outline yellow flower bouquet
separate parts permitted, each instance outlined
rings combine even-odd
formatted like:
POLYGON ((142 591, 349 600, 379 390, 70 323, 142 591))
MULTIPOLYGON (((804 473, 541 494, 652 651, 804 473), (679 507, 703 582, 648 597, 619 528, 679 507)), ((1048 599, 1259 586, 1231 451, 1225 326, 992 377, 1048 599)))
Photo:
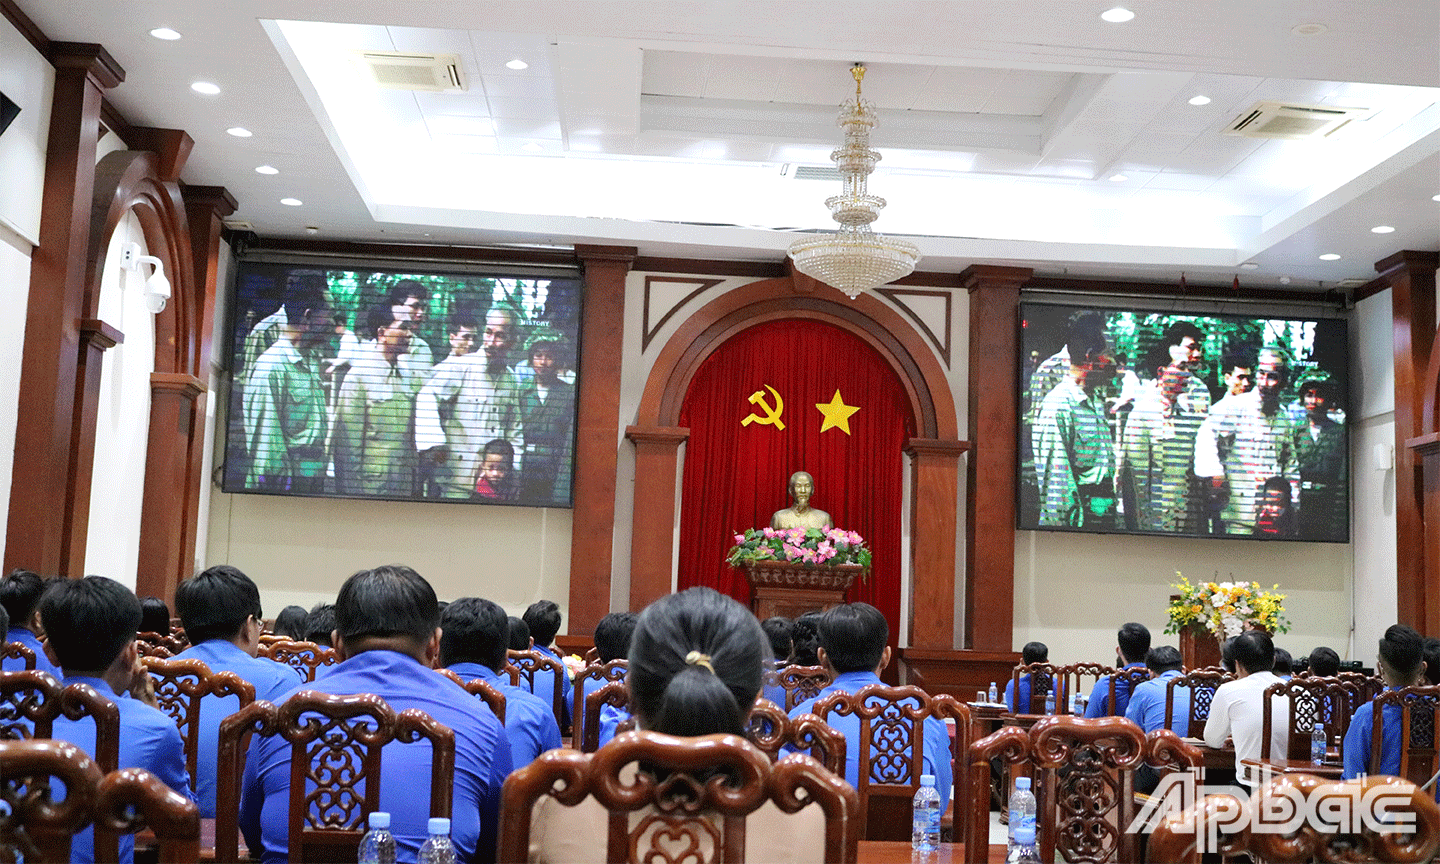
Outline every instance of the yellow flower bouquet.
POLYGON ((1271 591, 1265 591, 1255 582, 1211 581, 1192 584, 1177 570, 1180 581, 1173 586, 1180 594, 1168 607, 1169 621, 1165 633, 1178 633, 1189 624, 1200 624, 1221 639, 1239 636, 1248 621, 1273 634, 1289 632, 1290 622, 1284 616, 1283 601, 1287 595, 1278 592, 1278 584, 1273 585, 1271 591))

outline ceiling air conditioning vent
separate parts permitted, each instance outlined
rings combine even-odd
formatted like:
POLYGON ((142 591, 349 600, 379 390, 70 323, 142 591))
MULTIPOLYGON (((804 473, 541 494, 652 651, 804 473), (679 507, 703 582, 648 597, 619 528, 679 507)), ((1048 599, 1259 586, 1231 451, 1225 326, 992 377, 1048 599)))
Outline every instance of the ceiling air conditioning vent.
POLYGON ((838 169, 831 166, 803 166, 796 166, 793 173, 796 180, 810 180, 839 181, 841 177, 838 169))
POLYGON ((1225 134, 1264 139, 1306 140, 1332 137, 1353 120, 1364 119, 1370 115, 1370 109, 1337 106, 1305 105, 1277 102, 1259 102, 1237 117, 1225 130, 1225 134))
POLYGON ((459 56, 454 54, 427 54, 396 52, 361 51, 357 55, 377 86, 386 89, 435 92, 460 92, 466 89, 459 56))

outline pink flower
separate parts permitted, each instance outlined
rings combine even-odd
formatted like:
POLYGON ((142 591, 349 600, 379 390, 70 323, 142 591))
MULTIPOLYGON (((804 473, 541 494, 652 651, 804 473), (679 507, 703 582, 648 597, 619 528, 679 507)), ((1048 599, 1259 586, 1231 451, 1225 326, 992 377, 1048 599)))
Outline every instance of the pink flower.
POLYGON ((803 553, 803 550, 789 543, 784 543, 783 548, 786 559, 793 559, 802 557, 803 553))
POLYGON ((768 526, 763 529, 763 536, 767 538, 774 538, 777 534, 776 530, 768 526))
POLYGON ((862 537, 857 533, 853 531, 849 531, 847 537, 847 539, 850 544, 859 545, 864 542, 862 537))
POLYGON ((821 560, 827 560, 836 554, 836 548, 827 540, 818 544, 816 551, 819 556, 821 556, 821 560))
POLYGON ((734 534, 734 541, 737 545, 745 543, 745 537, 741 534, 734 534))

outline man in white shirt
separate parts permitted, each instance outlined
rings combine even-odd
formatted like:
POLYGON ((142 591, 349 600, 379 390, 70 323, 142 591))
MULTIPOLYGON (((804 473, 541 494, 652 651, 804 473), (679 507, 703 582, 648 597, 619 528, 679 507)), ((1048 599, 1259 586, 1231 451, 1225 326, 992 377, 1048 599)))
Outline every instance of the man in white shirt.
MULTIPOLYGON (((1208 747, 1220 749, 1227 738, 1233 738, 1236 755, 1237 780, 1253 789, 1257 780, 1242 764, 1245 759, 1258 760, 1261 754, 1263 730, 1263 691, 1281 680, 1273 672, 1275 650, 1270 635, 1260 631, 1246 631, 1232 641, 1229 647, 1236 665, 1237 680, 1224 683, 1215 691, 1203 738, 1208 747)), ((1274 696, 1271 700, 1272 719, 1270 752, 1272 756, 1282 758, 1287 754, 1289 714, 1286 697, 1274 696)))

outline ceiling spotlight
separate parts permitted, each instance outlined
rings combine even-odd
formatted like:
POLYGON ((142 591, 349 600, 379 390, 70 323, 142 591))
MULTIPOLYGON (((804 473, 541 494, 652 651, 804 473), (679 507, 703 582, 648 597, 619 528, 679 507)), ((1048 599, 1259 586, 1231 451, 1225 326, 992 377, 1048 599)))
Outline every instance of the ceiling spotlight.
POLYGON ((238 126, 236 127, 232 127, 226 130, 227 134, 235 137, 244 138, 251 137, 253 133, 247 129, 238 126))
POLYGON ((1111 182, 1124 182, 1128 180, 1128 177, 1122 173, 1118 173, 1113 175, 1108 178, 1111 182))
POLYGON ((1241 270, 1254 270, 1259 268, 1260 264, 1250 261, 1239 264, 1241 270))
POLYGON ((1440 202, 1440 194, 1436 194, 1438 195, 1432 196, 1432 201, 1440 202))
POLYGON ((304 203, 299 199, 290 197, 280 199, 281 204, 289 206, 300 206, 304 203))
POLYGON ((516 58, 509 61, 505 64, 507 68, 516 71, 520 71, 528 68, 528 63, 519 58, 516 58))
POLYGON ((1291 30, 1292 34, 1302 36, 1313 36, 1322 34, 1328 32, 1329 27, 1322 23, 1303 23, 1295 26, 1291 30))
POLYGON ((214 83, 203 81, 197 81, 191 84, 192 91, 205 95, 216 95, 221 92, 220 87, 214 83))
POLYGON ((161 27, 150 30, 149 33, 152 37, 163 40, 172 41, 180 39, 182 35, 177 31, 167 27, 161 27))
POLYGON ((1111 23, 1122 23, 1130 21, 1135 17, 1135 13, 1123 7, 1118 6, 1110 9, 1102 13, 1100 17, 1105 21, 1111 23))
POLYGON ((1292 281, 1291 277, 1287 276, 1279 277, 1278 282, 1283 285, 1289 285, 1292 281))
POLYGON ((1188 104, 1195 106, 1201 106, 1209 104, 1212 101, 1211 98, 1203 95, 1196 95, 1188 100, 1188 104))
POLYGON ((258 173, 265 175, 274 175, 279 173, 279 169, 267 164, 256 167, 254 170, 258 173))
POLYGON ((1319 260, 1330 261, 1340 260, 1342 256, 1336 253, 1326 253, 1319 256, 1319 260))
POLYGON ((1371 233, 1384 234, 1392 233, 1396 230, 1393 226, 1385 225, 1378 225, 1371 229, 1371 233))

